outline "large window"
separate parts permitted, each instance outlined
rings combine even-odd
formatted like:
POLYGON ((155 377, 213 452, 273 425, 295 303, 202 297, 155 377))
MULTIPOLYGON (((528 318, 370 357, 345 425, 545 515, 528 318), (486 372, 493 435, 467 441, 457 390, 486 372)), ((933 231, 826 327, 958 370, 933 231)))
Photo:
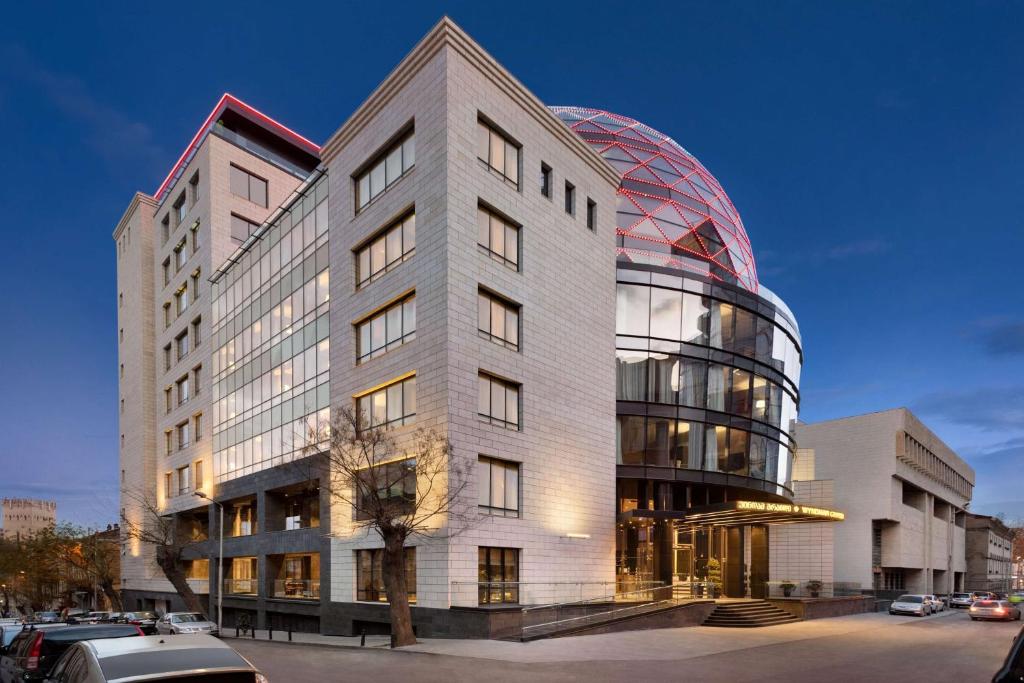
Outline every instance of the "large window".
MULTIPOLYGON (((356 567, 357 601, 389 602, 384 585, 382 565, 384 549, 356 550, 356 567)), ((409 602, 414 604, 416 600, 416 551, 414 547, 404 548, 406 588, 409 602)))
POLYGON ((478 463, 479 505, 483 512, 498 516, 519 517, 519 464, 512 462, 481 456, 478 463))
POLYGON ((358 503, 356 507, 355 516, 357 520, 365 520, 375 518, 382 512, 388 516, 409 515, 415 511, 416 489, 416 459, 407 459, 380 464, 360 471, 356 485, 358 503))
POLYGON ((175 338, 175 347, 177 360, 180 360, 188 354, 189 348, 188 334, 186 330, 175 338))
POLYGON ((481 120, 478 124, 478 157, 492 170, 501 176, 509 183, 518 188, 519 184, 519 161, 520 147, 494 128, 481 120))
POLYGON ((357 264, 357 286, 361 286, 377 278, 387 272, 393 267, 409 258, 415 253, 416 239, 416 230, 415 213, 411 213, 390 226, 366 244, 357 250, 356 256, 357 264))
POLYGON ((479 376, 478 405, 478 412, 481 417, 487 419, 490 423, 512 429, 519 429, 519 385, 497 378, 482 372, 479 376))
POLYGON ((385 425, 398 426, 409 423, 416 412, 416 377, 412 376, 358 397, 357 406, 362 421, 372 427, 385 425))
POLYGON ((414 132, 410 131, 380 154, 362 171, 355 176, 356 200, 357 211, 362 209, 399 179, 415 165, 415 141, 414 132))
POLYGON ((478 330, 490 340, 517 351, 519 347, 519 306, 483 290, 478 291, 478 330))
POLYGON ((233 194, 248 200, 262 207, 267 207, 268 203, 267 181, 233 164, 230 167, 230 189, 233 194))
POLYGON ((233 537, 248 536, 256 533, 257 511, 257 506, 254 498, 233 502, 226 505, 226 535, 233 537))
POLYGON ((478 210, 478 244, 494 258, 517 271, 519 267, 519 227, 481 206, 478 210))
POLYGON ((259 592, 258 567, 258 557, 235 557, 228 559, 230 563, 228 571, 229 576, 225 580, 224 592, 228 594, 256 596, 259 592))
POLYGON ((177 446, 179 450, 183 449, 189 446, 191 442, 190 433, 190 422, 187 420, 176 426, 177 442, 177 446))
POLYGON ((357 361, 362 362, 377 356, 415 339, 416 321, 416 302, 415 295, 411 295, 388 306, 357 325, 357 336, 358 342, 357 361))
POLYGON ((240 243, 245 241, 260 225, 243 217, 231 213, 231 238, 236 242, 240 243))
POLYGON ((188 375, 182 377, 176 382, 177 396, 177 404, 181 405, 187 402, 191 398, 190 385, 190 381, 188 375))
POLYGON ((191 492, 191 469, 188 465, 177 469, 177 491, 178 495, 184 495, 191 492))
POLYGON ((478 556, 479 604, 510 603, 514 604, 519 602, 519 549, 511 548, 487 547, 479 547, 478 556))

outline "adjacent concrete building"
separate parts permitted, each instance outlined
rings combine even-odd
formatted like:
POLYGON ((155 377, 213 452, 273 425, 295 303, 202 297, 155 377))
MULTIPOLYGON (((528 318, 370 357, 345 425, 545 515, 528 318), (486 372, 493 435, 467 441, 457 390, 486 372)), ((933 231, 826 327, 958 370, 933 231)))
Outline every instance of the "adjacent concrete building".
POLYGON ((968 514, 966 520, 966 558, 967 570, 966 589, 1007 592, 1015 588, 1014 581, 1013 531, 997 518, 984 515, 968 514))
POLYGON ((908 592, 944 594, 973 587, 965 584, 965 525, 974 483, 974 471, 906 408, 890 410, 811 424, 798 423, 794 432, 803 456, 814 460, 812 480, 831 480, 833 504, 847 514, 844 522, 834 527, 833 558, 834 583, 851 590, 873 590, 881 594, 908 592))
POLYGON ((13 539, 31 536, 46 528, 56 524, 56 502, 44 500, 13 498, 4 498, 2 502, 0 522, 0 535, 13 539))

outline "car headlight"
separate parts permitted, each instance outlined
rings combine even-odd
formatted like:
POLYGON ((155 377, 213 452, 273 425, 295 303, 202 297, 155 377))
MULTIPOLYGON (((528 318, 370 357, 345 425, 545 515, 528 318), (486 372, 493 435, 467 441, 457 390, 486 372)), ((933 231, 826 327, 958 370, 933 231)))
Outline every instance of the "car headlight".
POLYGON ((255 683, 269 683, 269 679, 263 674, 259 672, 256 672, 255 677, 255 683))

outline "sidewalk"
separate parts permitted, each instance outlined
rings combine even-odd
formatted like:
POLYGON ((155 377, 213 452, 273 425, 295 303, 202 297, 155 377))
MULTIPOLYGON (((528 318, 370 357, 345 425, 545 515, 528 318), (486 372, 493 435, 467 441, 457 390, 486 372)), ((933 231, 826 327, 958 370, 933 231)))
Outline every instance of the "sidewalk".
MULTIPOLYGON (((328 636, 320 634, 293 632, 291 642, 306 645, 315 645, 344 648, 361 648, 361 637, 328 636)), ((366 635, 365 640, 365 648, 390 648, 390 635, 366 635)), ((263 629, 258 629, 245 636, 239 635, 238 640, 270 641, 270 633, 263 629)), ((275 630, 272 634, 273 638, 272 642, 289 643, 288 631, 275 630)), ((226 640, 236 640, 234 628, 224 630, 222 637, 226 640)))
MULTIPOLYGON (((869 613, 788 623, 769 627, 749 629, 732 629, 698 626, 692 627, 619 632, 606 634, 574 636, 541 640, 526 643, 479 639, 421 639, 416 645, 400 648, 401 652, 413 652, 521 663, 549 663, 581 661, 616 660, 620 661, 681 660, 758 647, 871 631, 881 627, 923 623, 952 616, 957 612, 949 610, 936 615, 925 618, 894 616, 883 613, 869 613)), ((301 633, 293 633, 293 643, 344 648, 360 648, 360 638, 301 633)), ((366 648, 389 649, 390 636, 366 636, 366 648)), ((274 631, 274 642, 287 642, 287 632, 274 631)), ((256 630, 256 641, 265 641, 269 638, 266 630, 256 630)), ((232 629, 225 637, 232 641, 235 635, 232 629)))

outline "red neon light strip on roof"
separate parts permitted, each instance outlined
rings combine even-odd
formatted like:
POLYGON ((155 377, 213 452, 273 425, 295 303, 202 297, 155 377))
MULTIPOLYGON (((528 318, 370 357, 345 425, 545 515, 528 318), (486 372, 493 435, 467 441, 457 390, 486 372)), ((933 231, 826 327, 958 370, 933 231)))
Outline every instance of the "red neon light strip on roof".
POLYGON ((216 105, 204 121, 153 196, 159 201, 162 195, 168 188, 182 165, 192 152, 199 141, 208 130, 211 123, 223 112, 227 104, 231 104, 287 137, 314 154, 318 154, 320 149, 318 145, 228 93, 224 93, 216 105))

